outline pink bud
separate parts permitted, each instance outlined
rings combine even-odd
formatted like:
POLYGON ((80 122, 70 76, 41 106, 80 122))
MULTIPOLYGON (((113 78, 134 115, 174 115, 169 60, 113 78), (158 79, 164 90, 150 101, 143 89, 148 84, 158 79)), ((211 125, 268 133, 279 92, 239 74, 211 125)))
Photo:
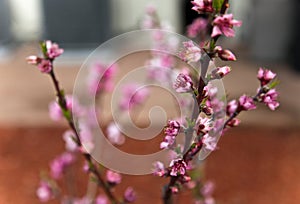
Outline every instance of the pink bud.
POLYGON ((221 78, 225 76, 230 73, 231 69, 231 67, 227 66, 223 66, 225 67, 218 67, 212 71, 212 78, 221 78))
POLYGON ((40 63, 42 59, 36 56, 32 55, 33 56, 28 56, 26 59, 27 63, 32 65, 36 65, 40 63))

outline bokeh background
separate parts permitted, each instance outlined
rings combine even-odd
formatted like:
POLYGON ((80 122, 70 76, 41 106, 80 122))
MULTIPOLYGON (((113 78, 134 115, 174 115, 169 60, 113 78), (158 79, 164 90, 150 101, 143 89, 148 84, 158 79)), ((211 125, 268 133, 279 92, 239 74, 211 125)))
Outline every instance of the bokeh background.
MULTIPOLYGON (((64 150, 61 135, 66 128, 66 124, 52 122, 48 115, 48 103, 54 99, 54 91, 48 78, 33 67, 25 63, 26 56, 38 53, 40 40, 49 39, 59 43, 65 50, 64 55, 58 59, 56 66, 61 83, 67 92, 71 94, 77 73, 87 56, 99 45, 109 39, 122 33, 138 29, 146 7, 150 3, 156 6, 161 20, 169 22, 177 33, 185 34, 186 27, 195 16, 196 12, 190 10, 190 1, 182 0, 125 0, 85 0, 0 0, 0 150, 0 203, 39 203, 35 196, 40 170, 48 168, 48 162, 57 154, 64 150)), ((236 30, 236 37, 231 39, 222 38, 220 43, 234 51, 238 58, 238 62, 230 63, 234 71, 224 81, 230 99, 238 97, 243 93, 253 94, 257 88, 256 74, 259 67, 264 66, 277 73, 281 82, 279 88, 281 106, 274 113, 262 105, 259 110, 241 114, 242 125, 228 132, 220 141, 219 149, 208 158, 205 165, 205 177, 215 182, 216 186, 215 199, 221 204, 270 204, 279 203, 296 204, 300 203, 300 99, 299 92, 300 88, 299 41, 300 34, 298 9, 300 5, 298 1, 268 0, 252 0, 244 1, 232 0, 230 9, 234 14, 235 18, 243 21, 243 26, 236 30)), ((125 183, 131 181, 139 189, 142 200, 136 203, 159 203, 160 189, 163 182, 150 176, 138 177, 125 177, 125 183), (156 188, 150 187, 146 182, 152 182, 160 186, 156 188)))

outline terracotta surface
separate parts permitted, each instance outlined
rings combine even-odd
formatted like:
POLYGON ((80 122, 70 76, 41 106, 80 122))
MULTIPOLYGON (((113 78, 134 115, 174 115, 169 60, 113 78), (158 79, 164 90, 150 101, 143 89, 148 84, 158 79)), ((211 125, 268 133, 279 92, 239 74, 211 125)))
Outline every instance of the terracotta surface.
MULTIPOLYGON (((299 176, 300 170, 300 138, 299 129, 269 128, 263 128, 240 127, 228 132, 227 136, 221 138, 219 145, 220 149, 208 157, 206 164, 206 175, 208 179, 213 180, 216 184, 216 189, 215 196, 219 204, 273 204, 277 203, 292 204, 300 204, 300 180, 299 176)), ((49 161, 57 154, 63 151, 63 143, 60 136, 63 132, 65 128, 38 127, 40 128, 19 127, 21 128, 0 128, 0 133, 1 137, 0 144, 0 203, 10 204, 21 203, 39 203, 35 196, 35 191, 38 184, 38 179, 40 170, 47 169, 49 161)), ((118 190, 124 189, 126 185, 130 184, 137 189, 139 198, 137 203, 160 203, 160 188, 166 180, 150 176, 125 176, 123 183, 118 190)), ((77 191, 81 196, 85 192, 86 186, 85 180, 86 176, 80 172, 75 172, 75 182, 81 186, 77 191)), ((128 148, 138 152, 142 149, 148 150, 153 144, 142 147, 138 147, 130 140, 128 148)), ((187 195, 185 192, 178 203, 190 203, 187 195)), ((78 161, 78 165, 81 165, 81 161, 78 161)), ((59 203, 57 200, 51 203, 59 203)))

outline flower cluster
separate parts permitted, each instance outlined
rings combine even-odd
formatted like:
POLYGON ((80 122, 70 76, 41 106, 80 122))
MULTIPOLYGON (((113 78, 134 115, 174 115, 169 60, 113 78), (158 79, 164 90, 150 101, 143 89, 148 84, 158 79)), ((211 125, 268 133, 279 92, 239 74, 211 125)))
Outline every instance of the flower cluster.
POLYGON ((38 69, 43 73, 50 73, 52 69, 53 65, 53 60, 61 55, 64 51, 63 49, 59 48, 58 44, 51 42, 53 41, 47 40, 41 44, 44 56, 43 58, 33 55, 26 58, 28 63, 32 65, 37 65, 38 69))

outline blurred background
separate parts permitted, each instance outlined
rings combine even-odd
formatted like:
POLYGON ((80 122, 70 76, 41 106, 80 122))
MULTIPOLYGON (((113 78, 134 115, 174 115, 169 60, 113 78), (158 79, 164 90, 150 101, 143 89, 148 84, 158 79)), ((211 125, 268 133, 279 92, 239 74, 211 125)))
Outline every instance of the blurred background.
MULTIPOLYGON (((66 128, 66 124, 58 124, 51 121, 48 115, 48 103, 54 99, 54 91, 48 78, 33 67, 26 64, 25 57, 39 52, 38 41, 46 39, 51 39, 65 49, 64 55, 58 59, 56 67, 61 82, 68 93, 72 92, 74 82, 81 65, 89 54, 103 42, 122 33, 138 29, 146 7, 149 3, 156 5, 160 19, 169 23, 177 33, 185 34, 186 27, 197 16, 196 12, 190 10, 191 6, 190 1, 184 0, 109 0, 25 0, 0 0, 0 137, 0 203, 39 203, 34 194, 38 183, 39 170, 48 168, 48 162, 64 148, 60 136, 66 128), (20 196, 14 196, 16 189, 20 196)), ((277 111, 273 112, 262 106, 258 110, 241 115, 242 125, 229 132, 220 142, 220 149, 207 158, 206 176, 217 184, 215 196, 219 204, 270 204, 279 203, 296 204, 300 203, 300 132, 300 68, 299 61, 300 57, 299 42, 300 32, 299 23, 300 17, 298 13, 300 6, 299 1, 269 0, 252 0, 244 1, 232 0, 230 9, 236 19, 244 21, 242 27, 236 30, 236 38, 222 38, 220 42, 223 46, 231 49, 238 56, 238 61, 230 64, 234 70, 224 81, 230 99, 238 97, 243 93, 254 94, 257 88, 256 74, 259 67, 264 66, 276 72, 281 82, 279 88, 281 105, 277 111)), ((136 184, 143 185, 141 181, 136 184)))

